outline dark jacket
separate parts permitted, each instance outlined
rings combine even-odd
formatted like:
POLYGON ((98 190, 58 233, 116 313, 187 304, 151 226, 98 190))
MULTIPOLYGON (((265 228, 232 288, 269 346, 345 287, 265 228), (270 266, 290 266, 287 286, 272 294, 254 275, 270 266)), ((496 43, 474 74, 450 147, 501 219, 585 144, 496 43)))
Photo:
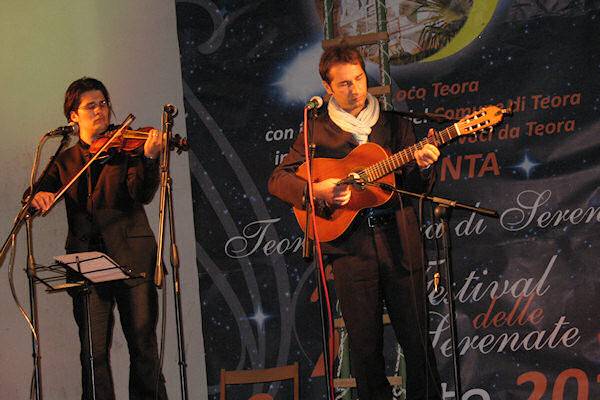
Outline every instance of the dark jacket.
MULTIPOLYGON (((159 183, 158 161, 146 159, 141 152, 133 156, 124 152, 114 154, 103 161, 94 163, 91 176, 87 172, 80 176, 77 182, 64 195, 68 221, 68 233, 65 246, 67 253, 71 253, 102 249, 120 265, 130 268, 135 275, 143 274, 150 279, 154 273, 156 250, 156 241, 147 219, 143 206, 151 201, 159 183)), ((60 154, 50 168, 47 178, 39 184, 38 190, 57 193, 80 169, 90 157, 86 144, 79 142, 60 154)))
MULTIPOLYGON (((303 200, 306 184, 304 180, 296 176, 296 170, 304 161, 304 136, 302 132, 294 142, 288 154, 272 173, 268 183, 269 192, 273 195, 297 208, 303 208, 303 200)), ((394 209, 396 214, 397 228, 395 237, 389 240, 398 240, 398 233, 402 243, 403 253, 411 255, 404 258, 402 264, 407 269, 419 268, 422 264, 421 243, 413 202, 404 197, 401 207, 395 195, 389 202, 379 207, 379 209, 394 209)), ((323 157, 341 159, 357 147, 352 135, 344 131, 331 121, 326 111, 314 121, 314 129, 309 121, 309 127, 313 129, 313 140, 316 145, 315 158, 323 157)), ((415 137, 411 122, 393 113, 382 112, 369 137, 369 141, 378 144, 391 154, 399 151, 415 143, 415 137)), ((353 254, 360 255, 369 228, 366 223, 366 217, 363 212, 342 236, 331 242, 323 243, 324 252, 331 255, 340 254, 353 254)), ((434 178, 430 170, 422 173, 414 161, 405 165, 396 172, 396 187, 421 193, 430 189, 434 178)))

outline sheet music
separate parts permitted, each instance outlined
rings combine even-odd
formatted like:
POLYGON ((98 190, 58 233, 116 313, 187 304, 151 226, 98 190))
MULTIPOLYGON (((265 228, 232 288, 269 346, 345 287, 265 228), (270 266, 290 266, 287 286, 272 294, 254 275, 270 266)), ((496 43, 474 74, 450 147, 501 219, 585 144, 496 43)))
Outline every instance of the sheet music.
POLYGON ((107 255, 101 252, 92 251, 90 252, 85 252, 68 254, 54 257, 57 262, 62 264, 77 272, 80 272, 86 278, 95 283, 130 278, 121 269, 118 264, 107 255), (77 263, 79 260, 79 266, 77 263))

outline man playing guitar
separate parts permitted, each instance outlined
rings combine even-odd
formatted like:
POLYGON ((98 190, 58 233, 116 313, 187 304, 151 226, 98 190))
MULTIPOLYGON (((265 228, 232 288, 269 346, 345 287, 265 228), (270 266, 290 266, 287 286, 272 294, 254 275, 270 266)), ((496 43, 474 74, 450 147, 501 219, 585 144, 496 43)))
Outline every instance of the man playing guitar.
MULTIPOLYGON (((439 399, 440 383, 433 352, 426 330, 422 246, 415 212, 409 200, 390 196, 390 201, 360 211, 341 235, 323 241, 323 251, 333 266, 335 287, 350 339, 351 363, 360 399, 392 399, 391 388, 386 378, 383 350, 383 331, 382 312, 385 305, 397 338, 403 350, 407 366, 407 399, 439 399)), ((310 127, 315 145, 315 163, 321 158, 332 159, 337 162, 365 143, 375 143, 391 154, 415 144, 415 138, 411 122, 395 114, 379 110, 378 100, 367 92, 367 78, 362 57, 354 48, 335 47, 326 49, 320 60, 319 71, 325 88, 331 96, 326 112, 319 116, 310 127)), ((305 162, 303 146, 304 139, 302 133, 296 140, 284 160, 274 171, 269 181, 269 192, 299 210, 303 210, 307 184, 299 168, 305 162)), ((392 184, 407 190, 423 192, 430 188, 434 179, 431 166, 439 157, 439 149, 433 144, 427 143, 410 154, 415 158, 393 172, 392 184)), ((317 209, 326 209, 330 213, 350 207, 363 190, 357 185, 339 183, 343 176, 315 180, 313 190, 317 209)))

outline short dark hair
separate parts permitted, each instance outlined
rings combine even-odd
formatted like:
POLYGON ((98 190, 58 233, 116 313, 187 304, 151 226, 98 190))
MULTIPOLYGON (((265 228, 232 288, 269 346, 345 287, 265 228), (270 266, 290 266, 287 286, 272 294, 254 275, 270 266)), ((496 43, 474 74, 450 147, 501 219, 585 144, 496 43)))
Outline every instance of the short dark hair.
POLYGON ((330 79, 328 74, 330 69, 337 64, 351 64, 360 65, 364 72, 365 66, 363 58, 356 48, 345 46, 333 46, 333 47, 326 48, 321 57, 319 65, 319 72, 323 81, 330 83, 330 79))
POLYGON ((64 104, 63 108, 66 119, 70 122, 70 113, 79 108, 81 97, 82 94, 89 91, 96 90, 101 91, 109 105, 109 109, 113 110, 110 106, 110 97, 108 91, 103 83, 95 78, 87 77, 83 77, 71 83, 65 93, 64 104))

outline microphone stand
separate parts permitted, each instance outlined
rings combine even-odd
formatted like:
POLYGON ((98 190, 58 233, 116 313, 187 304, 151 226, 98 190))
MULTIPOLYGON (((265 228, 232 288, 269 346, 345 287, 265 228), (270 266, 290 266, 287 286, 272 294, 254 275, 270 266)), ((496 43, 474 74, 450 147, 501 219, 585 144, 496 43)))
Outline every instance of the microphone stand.
MULTIPOLYGON (((331 339, 327 328, 326 317, 329 313, 327 308, 324 286, 328 283, 321 278, 320 264, 322 266, 322 259, 319 265, 319 260, 315 260, 315 268, 316 282, 318 291, 320 316, 321 322, 324 373, 326 384, 328 400, 334 400, 334 386, 331 377, 331 372, 333 367, 330 363, 330 358, 329 343, 331 339)), ((321 254, 314 251, 317 243, 309 238, 309 233, 313 228, 311 217, 312 217, 312 210, 310 198, 312 191, 308 186, 313 184, 309 180, 305 193, 304 204, 306 212, 305 236, 303 242, 303 259, 307 262, 312 262, 314 253, 321 254)), ((312 172, 312 161, 314 157, 316 146, 313 141, 312 130, 307 127, 308 120, 305 120, 305 134, 307 135, 308 149, 308 158, 305 163, 312 172)), ((312 120, 314 121, 318 115, 315 108, 312 108, 312 120)))
MULTIPOLYGON (((26 219, 33 217, 37 214, 35 210, 30 208, 33 198, 37 191, 34 185, 33 181, 37 167, 37 165, 34 165, 31 175, 31 179, 29 193, 25 198, 21 209, 15 218, 12 228, 0 251, 0 267, 1 267, 7 251, 9 247, 8 245, 12 236, 17 234, 22 226, 26 219)), ((42 182, 46 177, 52 164, 55 159, 64 149, 68 143, 68 136, 66 133, 63 137, 59 146, 41 174, 38 182, 42 182)), ((42 143, 46 141, 49 136, 47 134, 42 137, 42 143)), ((35 159, 38 160, 40 149, 38 148, 35 159)))
POLYGON ((165 221, 166 214, 168 210, 170 243, 170 261, 173 272, 172 277, 176 324, 177 341, 178 347, 181 399, 184 400, 188 399, 187 368, 185 349, 182 314, 180 279, 180 263, 178 249, 176 241, 173 204, 172 179, 170 175, 170 151, 177 148, 178 155, 189 148, 186 140, 181 138, 177 134, 173 138, 172 131, 174 120, 178 112, 174 105, 166 104, 163 108, 162 119, 162 129, 165 140, 161 158, 160 175, 159 232, 157 242, 157 252, 154 282, 158 289, 162 287, 164 275, 163 254, 164 249, 165 221))
MULTIPOLYGON (((39 342, 40 341, 38 316, 37 293, 35 287, 35 280, 36 276, 35 267, 35 260, 33 254, 32 223, 32 218, 40 214, 36 211, 30 207, 37 189, 33 182, 36 167, 35 164, 31 175, 30 192, 16 218, 8 237, 4 243, 0 252, 0 267, 9 248, 8 245, 14 235, 15 238, 23 223, 26 223, 27 239, 27 270, 29 290, 31 320, 31 324, 33 328, 32 336, 32 340, 34 372, 34 378, 35 396, 36 400, 41 400, 43 397, 41 375, 41 360, 39 342)), ((47 211, 41 213, 44 217, 61 198, 64 194, 74 183, 85 170, 99 157, 100 153, 106 150, 110 145, 135 118, 131 113, 124 123, 106 143, 55 196, 53 201, 47 211)), ((57 156, 64 148, 68 143, 68 135, 65 133, 59 146, 42 173, 38 182, 42 182, 46 177, 53 162, 57 156)), ((45 141, 48 135, 41 139, 45 141)), ((39 157, 39 152, 36 156, 36 161, 39 157)))
MULTIPOLYGON (((313 259, 315 242, 309 238, 309 229, 311 229, 311 223, 312 209, 310 200, 309 195, 308 185, 313 183, 307 183, 307 186, 305 190, 304 202, 304 206, 306 211, 305 226, 306 227, 303 242, 303 252, 302 256, 305 262, 310 263, 313 259)), ((312 134, 309 129, 307 131, 310 136, 308 139, 309 143, 309 152, 308 150, 309 157, 306 161, 309 169, 312 171, 312 161, 314 157, 316 146, 312 140, 312 134)), ((319 288, 320 291, 320 285, 319 288)))
POLYGON ((33 254, 32 223, 32 219, 28 216, 26 220, 27 263, 28 290, 29 294, 31 324, 34 330, 31 335, 32 347, 32 354, 34 369, 34 383, 35 399, 43 399, 41 366, 41 362, 39 326, 37 294, 35 283, 36 272, 35 269, 35 260, 33 254))
MULTIPOLYGON (((29 194, 26 198, 22 207, 14 221, 12 229, 2 247, 0 251, 0 268, 10 246, 8 244, 15 238, 24 222, 26 226, 27 260, 27 267, 26 271, 28 279, 28 288, 30 307, 30 321, 32 329, 31 337, 32 339, 32 355, 34 368, 33 385, 36 400, 43 400, 41 363, 38 309, 37 293, 35 283, 36 276, 35 263, 33 252, 32 219, 35 215, 35 210, 31 209, 31 204, 35 195, 34 180, 37 168, 37 162, 34 162, 31 173, 29 194)), ((46 177, 53 162, 68 144, 69 140, 68 134, 64 132, 61 142, 40 176, 39 182, 42 182, 46 177)), ((49 134, 45 134, 36 152, 35 160, 39 160, 41 145, 49 138, 49 134)))
POLYGON ((453 350, 452 355, 453 367, 455 386, 455 398, 460 399, 462 395, 462 386, 460 376, 460 371, 459 358, 457 352, 457 345, 458 341, 455 308, 454 297, 452 285, 453 279, 450 255, 451 251, 451 243, 450 239, 449 226, 448 222, 451 216, 452 209, 448 205, 438 203, 434 210, 434 214, 442 222, 442 240, 444 251, 444 271, 447 281, 447 297, 450 320, 451 345, 453 350))
POLYGON ((380 189, 400 195, 407 195, 418 199, 427 200, 437 204, 434 212, 435 216, 441 220, 443 234, 442 239, 444 250, 445 266, 444 271, 447 281, 447 298, 449 310, 449 317, 451 337, 452 355, 455 389, 455 398, 460 400, 462 393, 459 360, 456 348, 458 341, 454 297, 452 286, 451 249, 449 227, 448 223, 452 209, 461 209, 471 211, 484 216, 495 218, 499 217, 498 213, 494 210, 462 203, 445 198, 416 193, 400 189, 385 183, 374 182, 372 183, 367 183, 357 180, 354 182, 362 188, 366 185, 379 187, 380 189))

